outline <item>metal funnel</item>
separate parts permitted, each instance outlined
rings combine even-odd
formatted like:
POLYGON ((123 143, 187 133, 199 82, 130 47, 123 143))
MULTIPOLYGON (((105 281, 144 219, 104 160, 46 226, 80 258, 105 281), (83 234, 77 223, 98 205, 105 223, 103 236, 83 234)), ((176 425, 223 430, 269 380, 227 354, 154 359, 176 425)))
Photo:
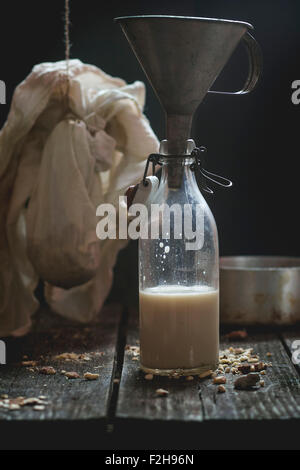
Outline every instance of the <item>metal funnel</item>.
POLYGON ((197 108, 227 62, 242 37, 246 38, 246 43, 251 61, 250 72, 244 89, 237 93, 247 93, 253 88, 258 78, 260 65, 260 58, 257 43, 246 31, 253 26, 244 22, 203 18, 164 16, 135 16, 116 18, 119 23, 160 102, 166 113, 166 133, 169 153, 178 154, 186 152, 186 142, 190 135, 193 116, 197 108))

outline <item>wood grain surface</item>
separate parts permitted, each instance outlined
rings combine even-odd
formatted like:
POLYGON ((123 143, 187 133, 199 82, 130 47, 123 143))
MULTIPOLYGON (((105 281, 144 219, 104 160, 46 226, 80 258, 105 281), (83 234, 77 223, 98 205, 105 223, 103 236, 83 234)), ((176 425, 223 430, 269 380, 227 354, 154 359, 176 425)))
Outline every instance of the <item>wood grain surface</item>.
POLYGON ((245 391, 235 390, 234 385, 235 376, 226 373, 226 393, 219 393, 211 378, 190 380, 155 377, 151 380, 145 380, 145 374, 140 371, 138 359, 127 346, 138 346, 138 316, 133 310, 129 315, 121 305, 112 304, 105 307, 94 324, 86 326, 64 320, 45 309, 37 316, 31 333, 24 338, 6 339, 8 364, 0 367, 0 395, 5 394, 11 398, 22 397, 26 398, 44 396, 47 404, 43 410, 34 410, 33 406, 25 406, 17 410, 10 410, 0 407, 0 448, 25 448, 83 448, 87 449, 102 448, 108 449, 153 448, 237 449, 248 448, 293 448, 297 447, 300 412, 300 395, 299 366, 291 361, 296 339, 300 340, 300 329, 265 331, 249 328, 248 337, 241 341, 229 341, 225 335, 221 337, 221 350, 230 346, 247 348, 252 347, 262 361, 273 363, 261 377, 265 382, 264 386, 245 391), (42 375, 39 370, 45 366, 52 366, 56 371, 56 375, 42 375), (83 376, 86 371, 99 374, 99 378, 94 381, 86 381, 83 376), (76 353, 76 359, 56 359, 62 353, 76 353), (80 378, 68 379, 62 371, 78 372, 80 378), (156 391, 160 387, 170 392, 166 397, 157 396, 156 391), (34 366, 21 364, 25 361, 37 361, 34 366))
POLYGON ((35 411, 32 406, 25 406, 18 410, 8 410, 0 407, 0 420, 85 420, 89 419, 106 420, 111 391, 118 331, 121 313, 121 306, 113 305, 103 309, 97 321, 89 326, 83 326, 63 322, 57 317, 44 315, 43 322, 24 338, 18 339, 10 339, 7 345, 9 364, 1 366, 0 387, 0 397, 3 393, 13 399, 22 396, 26 398, 44 396, 47 403, 43 411, 35 411), (64 353, 74 353, 83 357, 75 360, 57 359, 56 356, 64 353), (40 373, 41 367, 51 366, 56 370, 56 375, 44 375, 40 373), (84 372, 90 372, 99 374, 99 379, 91 381, 84 379, 84 372), (73 379, 68 379, 61 371, 67 371, 77 372, 81 378, 73 379), (36 361, 35 367, 22 365, 22 361, 36 361))

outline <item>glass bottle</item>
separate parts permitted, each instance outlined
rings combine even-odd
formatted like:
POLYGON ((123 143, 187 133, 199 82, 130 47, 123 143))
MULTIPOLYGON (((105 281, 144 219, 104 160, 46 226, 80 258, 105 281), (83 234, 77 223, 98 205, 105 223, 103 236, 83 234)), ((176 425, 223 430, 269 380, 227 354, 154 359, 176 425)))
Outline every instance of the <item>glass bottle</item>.
POLYGON ((211 211, 199 189, 193 169, 194 157, 191 156, 191 149, 196 145, 189 139, 187 146, 187 154, 179 156, 167 156, 167 140, 161 143, 159 162, 162 168, 159 186, 147 203, 148 213, 148 238, 139 238, 139 277, 141 369, 146 372, 161 375, 177 374, 182 375, 201 374, 207 370, 217 368, 219 351, 219 291, 218 238, 216 224, 211 211))

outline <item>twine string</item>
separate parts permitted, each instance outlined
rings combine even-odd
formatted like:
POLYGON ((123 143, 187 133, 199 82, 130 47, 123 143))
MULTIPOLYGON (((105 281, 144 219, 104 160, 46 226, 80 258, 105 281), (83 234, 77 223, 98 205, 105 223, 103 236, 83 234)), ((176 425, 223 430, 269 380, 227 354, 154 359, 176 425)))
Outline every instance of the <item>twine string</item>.
POLYGON ((69 69, 70 49, 70 35, 69 31, 70 23, 70 13, 69 0, 65 0, 65 22, 64 27, 65 47, 65 53, 66 69, 68 77, 69 77, 69 69))
POLYGON ((67 88, 66 90, 67 104, 69 100, 70 76, 69 66, 70 56, 70 46, 71 48, 70 39, 70 9, 69 0, 65 0, 65 6, 64 25, 64 29, 65 51, 65 58, 66 68, 67 88))

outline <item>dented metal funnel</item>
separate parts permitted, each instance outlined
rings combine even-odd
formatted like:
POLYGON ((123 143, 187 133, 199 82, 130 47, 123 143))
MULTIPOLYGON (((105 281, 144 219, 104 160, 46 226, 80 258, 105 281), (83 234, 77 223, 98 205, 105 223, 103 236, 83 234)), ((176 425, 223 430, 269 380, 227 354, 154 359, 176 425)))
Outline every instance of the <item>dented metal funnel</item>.
POLYGON ((235 94, 247 93, 253 89, 257 81, 261 66, 260 52, 257 43, 247 31, 253 28, 250 24, 243 22, 204 18, 164 16, 136 16, 116 18, 119 23, 148 79, 157 95, 160 102, 166 113, 166 137, 168 141, 168 149, 170 154, 180 154, 186 152, 186 142, 190 135, 192 121, 194 113, 208 91, 216 93, 223 93, 209 90, 224 67, 239 42, 243 38, 248 49, 250 65, 249 75, 243 89, 235 94))

